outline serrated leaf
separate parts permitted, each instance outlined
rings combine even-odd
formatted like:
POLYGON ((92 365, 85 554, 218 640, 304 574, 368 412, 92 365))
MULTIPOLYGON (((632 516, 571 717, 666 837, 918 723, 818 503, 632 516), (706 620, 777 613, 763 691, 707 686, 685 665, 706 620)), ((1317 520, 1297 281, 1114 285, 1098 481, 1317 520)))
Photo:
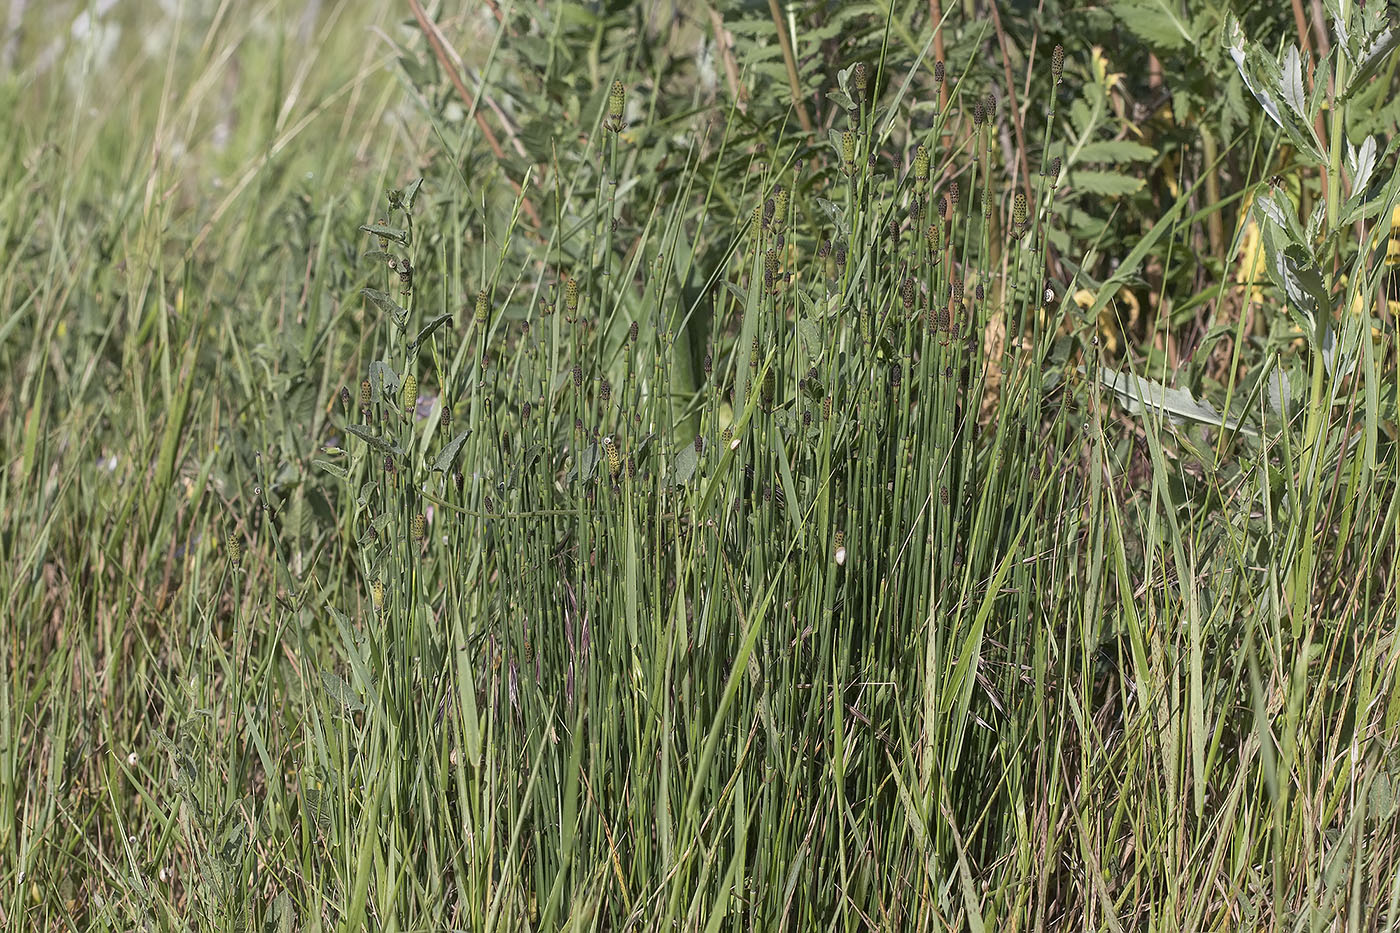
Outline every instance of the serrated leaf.
POLYGON ((403 245, 408 245, 408 233, 406 229, 377 224, 360 225, 359 229, 364 232, 396 241, 403 245))
POLYGON ((1195 37, 1173 9, 1163 0, 1117 0, 1111 5, 1115 16, 1133 33, 1150 45, 1169 50, 1177 49, 1196 41, 1195 37))
POLYGON ((1299 117, 1307 120, 1305 96, 1303 81, 1301 57, 1296 46, 1291 45, 1286 49, 1281 66, 1280 80, 1277 89, 1281 98, 1299 117))
POLYGON ((1349 79, 1342 98, 1348 98, 1362 88, 1381 68, 1400 43, 1400 34, 1393 29, 1387 28, 1377 35, 1360 57, 1357 69, 1349 79))
POLYGON ((1069 181, 1078 192, 1108 196, 1120 196, 1134 193, 1142 188, 1145 183, 1143 179, 1130 177, 1119 173, 1104 171, 1072 171, 1069 176, 1069 181))
POLYGON ((460 433, 445 445, 431 466, 431 471, 446 472, 451 469, 458 453, 464 442, 471 432, 470 427, 460 433))
POLYGON ((1348 166, 1353 176, 1352 185, 1352 191, 1361 190, 1366 186, 1375 167, 1377 147, 1375 137, 1368 135, 1363 141, 1359 149, 1353 146, 1348 138, 1346 142, 1348 166))

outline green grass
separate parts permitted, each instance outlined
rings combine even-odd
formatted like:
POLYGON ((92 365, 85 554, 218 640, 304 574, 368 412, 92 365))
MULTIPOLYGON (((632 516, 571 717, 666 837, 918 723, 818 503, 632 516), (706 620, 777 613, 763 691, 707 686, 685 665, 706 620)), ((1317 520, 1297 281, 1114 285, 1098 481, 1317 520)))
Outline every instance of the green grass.
MULTIPOLYGON (((270 1, 255 11, 191 3, 167 19, 119 6, 80 42, 71 9, 29 10, 0 97, 0 430, 0 648, 0 929, 1393 930, 1400 927, 1397 392, 1391 220, 1400 192, 1380 104, 1397 82, 1391 58, 1324 110, 1365 59, 1329 58, 1302 115, 1266 116, 1231 61, 1227 20, 1140 20, 1179 90, 1174 121, 1129 115, 1149 81, 1066 25, 1064 74, 1051 67, 1052 40, 1006 10, 994 25, 950 4, 942 82, 928 10, 697 7, 669 23, 645 8, 531 5, 464 13, 270 1), (733 32, 732 72, 720 46, 690 57, 721 22, 733 32), (1369 183, 1355 147, 1379 133, 1369 183), (1245 261, 1262 229, 1264 265, 1245 261)), ((1296 40, 1291 19, 1260 20, 1247 33, 1296 40)), ((1346 8, 1355 35, 1379 32, 1378 13, 1346 8)), ((1243 67, 1268 85, 1260 38, 1243 67)))

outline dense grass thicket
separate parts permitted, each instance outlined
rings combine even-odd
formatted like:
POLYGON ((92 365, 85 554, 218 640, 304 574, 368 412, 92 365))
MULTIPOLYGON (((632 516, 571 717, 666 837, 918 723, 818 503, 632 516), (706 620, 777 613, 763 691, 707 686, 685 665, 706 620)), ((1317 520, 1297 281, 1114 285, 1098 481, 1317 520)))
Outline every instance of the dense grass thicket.
POLYGON ((0 561, 0 930, 1396 930, 1400 928, 1400 503, 1396 319, 1400 271, 1396 15, 1379 3, 954 3, 331 3, 270 0, 260 4, 12 4, 14 27, 0 50, 0 561))

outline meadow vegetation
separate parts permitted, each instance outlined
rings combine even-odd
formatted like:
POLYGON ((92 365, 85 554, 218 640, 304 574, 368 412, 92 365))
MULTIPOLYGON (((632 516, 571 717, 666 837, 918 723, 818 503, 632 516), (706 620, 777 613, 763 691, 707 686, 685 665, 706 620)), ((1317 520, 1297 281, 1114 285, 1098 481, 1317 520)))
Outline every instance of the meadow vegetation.
POLYGON ((0 928, 19 930, 1400 930, 1400 500, 1396 320, 1400 259, 1397 17, 1381 3, 980 2, 355 4, 268 0, 256 5, 22 3, 0 59, 0 798, 0 928))

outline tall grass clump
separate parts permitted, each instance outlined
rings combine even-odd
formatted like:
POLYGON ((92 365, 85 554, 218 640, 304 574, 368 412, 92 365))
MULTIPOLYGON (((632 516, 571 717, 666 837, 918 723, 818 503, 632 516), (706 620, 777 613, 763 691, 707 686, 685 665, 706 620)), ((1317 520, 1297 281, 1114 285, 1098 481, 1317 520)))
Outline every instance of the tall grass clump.
MULTIPOLYGON (((80 266, 130 319, 70 336, 33 258, 66 283, 63 212, 10 224, 31 262, 0 281, 19 309, 0 323, 7 377, 0 410, 20 441, 0 480, 1 552, 15 564, 0 707, 0 927, 381 930, 1400 930, 1397 380, 1393 293, 1400 250, 1393 17, 1378 4, 1329 3, 1331 33, 1287 17, 1119 0, 1088 12, 932 4, 915 12, 709 6, 693 21, 640 7, 497 6, 459 20, 410 0, 406 22, 356 21, 393 55, 405 103, 372 94, 363 71, 333 81, 308 65, 289 86, 317 97, 306 120, 332 116, 330 185, 287 183, 278 162, 300 91, 267 100, 268 137, 249 147, 235 194, 164 216, 149 195, 121 287, 98 259, 116 249, 143 185, 129 184, 118 217, 83 207, 98 244, 80 266), (78 371, 137 380, 133 413, 72 378, 78 371), (97 471, 117 442, 137 465, 118 488, 97 471)), ((215 12, 203 45, 236 54, 215 12)))

